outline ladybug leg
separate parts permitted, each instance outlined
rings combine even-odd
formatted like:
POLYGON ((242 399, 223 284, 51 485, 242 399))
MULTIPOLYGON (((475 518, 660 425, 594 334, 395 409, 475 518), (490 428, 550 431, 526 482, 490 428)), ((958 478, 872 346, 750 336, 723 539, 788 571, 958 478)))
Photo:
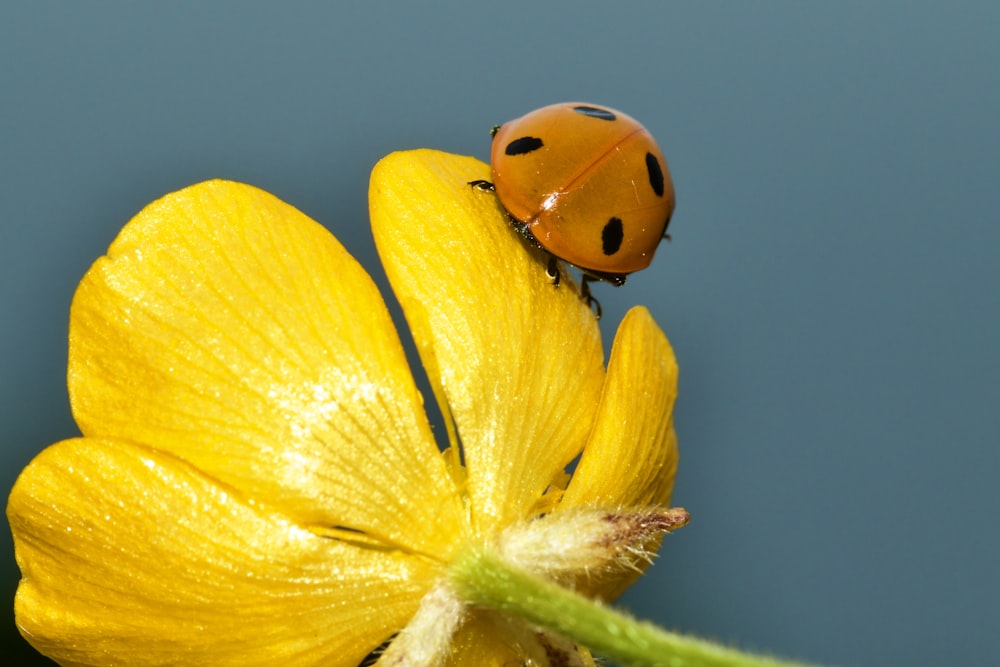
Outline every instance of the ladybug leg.
POLYGON ((602 308, 598 300, 592 294, 589 284, 597 279, 584 273, 581 277, 581 297, 594 312, 596 319, 600 320, 602 316, 602 308))
POLYGON ((468 186, 469 185, 483 191, 493 192, 495 191, 495 187, 493 183, 487 180, 481 179, 477 179, 468 182, 468 186))
POLYGON ((615 274, 604 272, 595 271, 590 269, 582 269, 583 277, 593 282, 607 282, 617 287, 619 287, 625 284, 628 274, 615 274))
POLYGON ((558 288, 559 287, 561 278, 558 265, 558 259, 553 255, 549 255, 549 258, 546 270, 546 274, 552 281, 553 287, 558 288))

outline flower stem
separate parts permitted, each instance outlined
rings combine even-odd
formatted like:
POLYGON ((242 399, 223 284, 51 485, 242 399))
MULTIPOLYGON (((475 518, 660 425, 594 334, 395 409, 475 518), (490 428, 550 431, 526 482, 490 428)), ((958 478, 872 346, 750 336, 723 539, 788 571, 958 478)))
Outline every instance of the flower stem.
POLYGON ((466 602, 520 617, 530 623, 568 638, 611 660, 635 667, 643 666, 696 667, 794 667, 802 664, 746 653, 704 640, 669 632, 647 622, 639 621, 621 612, 506 563, 495 554, 480 548, 468 548, 452 562, 451 580, 457 594, 466 602))

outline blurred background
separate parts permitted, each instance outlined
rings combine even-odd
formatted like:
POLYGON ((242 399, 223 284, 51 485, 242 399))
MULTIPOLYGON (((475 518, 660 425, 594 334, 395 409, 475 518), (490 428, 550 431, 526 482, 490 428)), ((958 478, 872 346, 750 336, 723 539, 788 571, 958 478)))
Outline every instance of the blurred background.
MULTIPOLYGON (((606 342, 628 307, 646 303, 673 342, 683 371, 676 421, 683 453, 674 501, 693 512, 692 524, 668 539, 656 565, 619 604, 670 628, 829 666, 992 664, 1000 593, 1000 491, 1000 129, 1000 3, 450 2, 418 3, 3 3, 0 16, 0 482, 6 495, 19 472, 44 446, 76 434, 65 389, 67 311, 78 280, 136 211, 167 192, 213 176, 246 181, 270 191, 328 226, 385 287, 367 224, 367 181, 373 163, 393 150, 428 146, 489 159, 489 127, 551 102, 579 100, 614 106, 640 120, 661 141, 679 196, 669 245, 622 289, 598 285, 606 342)), ((3 647, 18 665, 48 665, 18 637, 10 608, 18 577, 8 530, 1 541, 3 647)))

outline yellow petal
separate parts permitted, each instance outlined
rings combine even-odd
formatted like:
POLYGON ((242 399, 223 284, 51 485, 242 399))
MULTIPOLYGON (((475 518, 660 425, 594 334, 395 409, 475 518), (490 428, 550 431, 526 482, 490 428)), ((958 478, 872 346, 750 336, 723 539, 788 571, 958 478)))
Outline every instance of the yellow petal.
POLYGON ((431 553, 444 551, 458 524, 459 500, 435 445, 400 344, 380 296, 367 274, 323 227, 267 193, 245 185, 215 180, 193 186, 154 202, 136 216, 82 280, 71 310, 69 382, 73 412, 84 434, 139 442, 174 454, 249 497, 271 504, 297 521, 360 530, 391 544, 431 553))
POLYGON ((673 407, 677 392, 678 369, 675 357, 668 341, 645 308, 637 306, 628 312, 620 325, 613 345, 605 383, 592 434, 561 502, 561 506, 593 505, 611 507, 631 507, 649 505, 668 505, 678 459, 676 436, 673 427, 673 407))
POLYGON ((14 605, 20 631, 38 649, 65 665, 289 665, 353 666, 408 619, 437 572, 429 560, 403 552, 369 548, 318 536, 269 511, 253 505, 177 458, 144 447, 87 438, 62 442, 44 451, 25 469, 12 490, 7 511, 23 576, 14 605))
MULTIPOLYGON (((673 407, 677 392, 678 369, 675 357, 668 341, 644 307, 635 307, 628 312, 620 325, 613 345, 605 383, 592 434, 560 504, 560 508, 587 507, 622 508, 655 505, 665 507, 669 504, 678 459, 677 440, 673 425, 673 407)), ((576 579, 574 587, 584 594, 606 600, 614 600, 643 573, 649 562, 641 561, 627 567, 589 573, 576 579)), ((663 536, 655 534, 632 547, 637 553, 656 554, 663 536)))
POLYGON ((370 204, 374 237, 390 281, 403 308, 428 371, 447 402, 443 412, 453 415, 464 455, 473 520, 481 532, 525 517, 550 483, 581 449, 590 427, 603 379, 602 353, 596 320, 565 274, 562 287, 555 288, 546 273, 545 255, 529 247, 510 225, 493 194, 467 185, 470 180, 489 178, 489 167, 475 159, 427 150, 391 154, 374 167, 370 187, 370 204))

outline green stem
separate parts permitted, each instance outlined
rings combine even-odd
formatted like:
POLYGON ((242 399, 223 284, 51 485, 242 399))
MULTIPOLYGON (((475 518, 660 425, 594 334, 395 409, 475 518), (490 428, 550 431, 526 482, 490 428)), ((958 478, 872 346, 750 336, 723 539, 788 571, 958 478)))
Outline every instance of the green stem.
POLYGON ((802 667, 802 663, 794 663, 763 656, 749 654, 711 642, 669 632, 647 622, 642 622, 593 600, 510 565, 486 550, 469 548, 452 563, 451 580, 457 594, 464 601, 519 617, 535 625, 566 637, 609 659, 631 666, 702 667, 802 667))

